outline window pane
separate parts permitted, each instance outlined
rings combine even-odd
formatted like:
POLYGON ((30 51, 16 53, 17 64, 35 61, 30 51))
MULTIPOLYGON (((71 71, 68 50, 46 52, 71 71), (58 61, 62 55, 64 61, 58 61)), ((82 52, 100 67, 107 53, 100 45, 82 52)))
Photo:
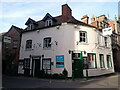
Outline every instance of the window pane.
POLYGON ((103 68, 105 67, 104 62, 104 58, 103 54, 101 54, 99 55, 100 59, 100 67, 103 68))
POLYGON ((28 58, 29 59, 24 59, 24 67, 25 69, 29 69, 30 67, 30 59, 28 58))
POLYGON ((85 33, 83 33, 83 37, 85 37, 85 33))
POLYGON ((80 32, 80 36, 82 36, 82 32, 80 32))
POLYGON ((94 54, 89 54, 88 56, 88 60, 89 68, 96 68, 95 59, 96 61, 95 54, 93 55, 94 54))
POLYGON ((43 59, 43 69, 49 69, 47 70, 51 69, 51 59, 50 58, 48 59, 43 59))
POLYGON ((87 40, 86 36, 86 32, 80 31, 80 42, 86 42, 86 38, 87 40))
POLYGON ((26 43, 26 49, 31 49, 32 47, 32 40, 27 40, 26 43))
POLYGON ((112 67, 111 56, 109 55, 107 55, 107 66, 108 68, 112 67))

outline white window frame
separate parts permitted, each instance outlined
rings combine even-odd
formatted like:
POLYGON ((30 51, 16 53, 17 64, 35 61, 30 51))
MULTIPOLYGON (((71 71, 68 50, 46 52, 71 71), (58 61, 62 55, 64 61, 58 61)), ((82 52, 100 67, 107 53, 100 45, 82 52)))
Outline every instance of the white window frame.
POLYGON ((106 37, 104 37, 104 42, 106 47, 108 47, 108 38, 106 37))
POLYGON ((85 31, 79 31, 79 42, 82 43, 87 43, 87 32, 85 31), (84 35, 85 33, 85 37, 84 35), (81 34, 82 34, 82 35, 81 36, 81 34), (82 40, 81 41, 81 39, 82 39, 82 40), (84 41, 84 39, 85 39, 85 40, 84 41))
POLYGON ((32 40, 30 39, 31 40, 27 40, 26 43, 25 49, 27 50, 31 50, 32 48, 32 40), (31 41, 31 43, 29 42, 28 44, 28 41, 31 41), (29 46, 26 45, 30 44, 29 45, 29 46))
POLYGON ((52 26, 53 23, 52 20, 46 20, 46 22, 45 26, 52 26))
POLYGON ((107 64, 107 68, 111 68, 112 66, 111 55, 106 55, 107 64))
POLYGON ((51 48, 51 37, 46 37, 48 38, 44 38, 43 41, 43 48, 51 48))
POLYGON ((105 68, 104 55, 105 54, 99 54, 100 66, 100 68, 105 68), (101 58, 101 56, 102 56, 102 57, 101 58))

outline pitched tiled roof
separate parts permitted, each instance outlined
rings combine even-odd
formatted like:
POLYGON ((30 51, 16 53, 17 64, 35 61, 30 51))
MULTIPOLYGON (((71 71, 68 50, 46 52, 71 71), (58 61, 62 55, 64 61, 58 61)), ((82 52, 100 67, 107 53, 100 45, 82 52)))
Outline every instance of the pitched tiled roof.
MULTIPOLYGON (((55 25, 49 26, 45 26, 45 22, 42 20, 36 21, 37 26, 38 25, 35 29, 31 30, 26 30, 26 29, 22 32, 27 32, 34 31, 40 29, 52 27, 59 25, 63 24, 62 23, 62 15, 54 17, 53 18, 57 21, 53 24, 55 25)), ((67 21, 67 23, 76 24, 90 27, 95 28, 97 28, 93 26, 82 22, 78 20, 73 17, 67 21)))
POLYGON ((12 28, 16 28, 14 29, 20 34, 22 34, 23 30, 23 29, 16 26, 12 25, 10 29, 9 28, 8 32, 4 33, 5 36, 12 28))
POLYGON ((71 18, 67 23, 71 23, 81 25, 90 27, 95 28, 96 28, 96 27, 85 23, 78 20, 73 17, 72 16, 72 20, 71 18))
MULTIPOLYGON (((48 26, 45 26, 45 22, 42 20, 41 20, 36 22, 38 25, 39 26, 35 28, 37 29, 44 28, 48 26)), ((62 21, 61 16, 62 15, 54 17, 56 20, 56 21, 53 26, 60 25, 61 23, 61 19, 62 21)))
POLYGON ((23 29, 13 25, 11 26, 13 27, 21 34, 23 30, 23 29))

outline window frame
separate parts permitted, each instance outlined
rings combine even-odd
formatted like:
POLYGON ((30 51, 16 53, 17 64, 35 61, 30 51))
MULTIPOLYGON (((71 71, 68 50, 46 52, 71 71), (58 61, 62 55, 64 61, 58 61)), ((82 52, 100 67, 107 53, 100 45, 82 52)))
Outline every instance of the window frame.
POLYGON ((104 55, 105 54, 99 54, 100 66, 100 68, 105 68, 104 55), (101 58, 101 56, 102 56, 102 57, 101 58))
POLYGON ((25 69, 30 69, 30 58, 24 58, 23 67, 25 69))
MULTIPOLYGON (((96 57, 96 53, 88 53, 87 56, 92 55, 93 55, 94 59, 94 67, 92 68, 88 68, 91 69, 97 69, 97 62, 96 57)), ((89 62, 89 57, 88 60, 89 62)))
POLYGON ((48 20, 46 20, 45 25, 46 26, 52 26, 53 25, 53 21, 50 19, 48 20))
POLYGON ((87 43, 88 42, 87 39, 87 32, 85 31, 79 31, 79 42, 82 43, 87 43), (81 32, 83 34, 84 32, 85 36, 81 36, 81 32), (86 41, 83 40, 84 38, 85 40, 86 41), (81 41, 81 39, 82 39, 82 40, 81 41))
POLYGON ((13 49, 17 49, 19 41, 17 40, 13 40, 13 49))
POLYGON ((104 42, 106 47, 108 47, 108 37, 104 37, 104 42))
POLYGON ((25 49, 28 50, 32 50, 32 40, 30 39, 28 40, 26 40, 26 44, 25 49))
POLYGON ((107 68, 111 68, 113 65, 112 64, 111 55, 106 55, 107 64, 107 68), (108 62, 108 60, 109 60, 109 61, 108 62), (109 66, 108 67, 108 65, 109 65, 109 66))
POLYGON ((43 39, 43 46, 44 50, 46 48, 50 49, 48 48, 51 48, 51 44, 50 44, 52 40, 52 38, 51 37, 47 37, 43 39))
MULTIPOLYGON (((43 58, 42 61, 42 70, 51 70, 51 62, 51 58, 43 58), (50 62, 48 63, 50 63, 49 66, 49 69, 44 69, 44 68, 44 60, 50 60, 50 62)), ((48 64, 45 64, 46 65, 48 65, 48 64)))

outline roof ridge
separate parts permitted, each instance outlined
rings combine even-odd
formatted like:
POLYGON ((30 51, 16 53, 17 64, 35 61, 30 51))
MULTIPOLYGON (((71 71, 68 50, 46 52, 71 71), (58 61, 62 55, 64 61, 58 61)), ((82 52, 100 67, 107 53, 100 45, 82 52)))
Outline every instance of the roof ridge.
MULTIPOLYGON (((59 15, 54 17, 53 18, 61 17, 63 15, 59 15)), ((41 20, 36 21, 37 24, 39 22, 42 21, 42 18, 41 20)))

